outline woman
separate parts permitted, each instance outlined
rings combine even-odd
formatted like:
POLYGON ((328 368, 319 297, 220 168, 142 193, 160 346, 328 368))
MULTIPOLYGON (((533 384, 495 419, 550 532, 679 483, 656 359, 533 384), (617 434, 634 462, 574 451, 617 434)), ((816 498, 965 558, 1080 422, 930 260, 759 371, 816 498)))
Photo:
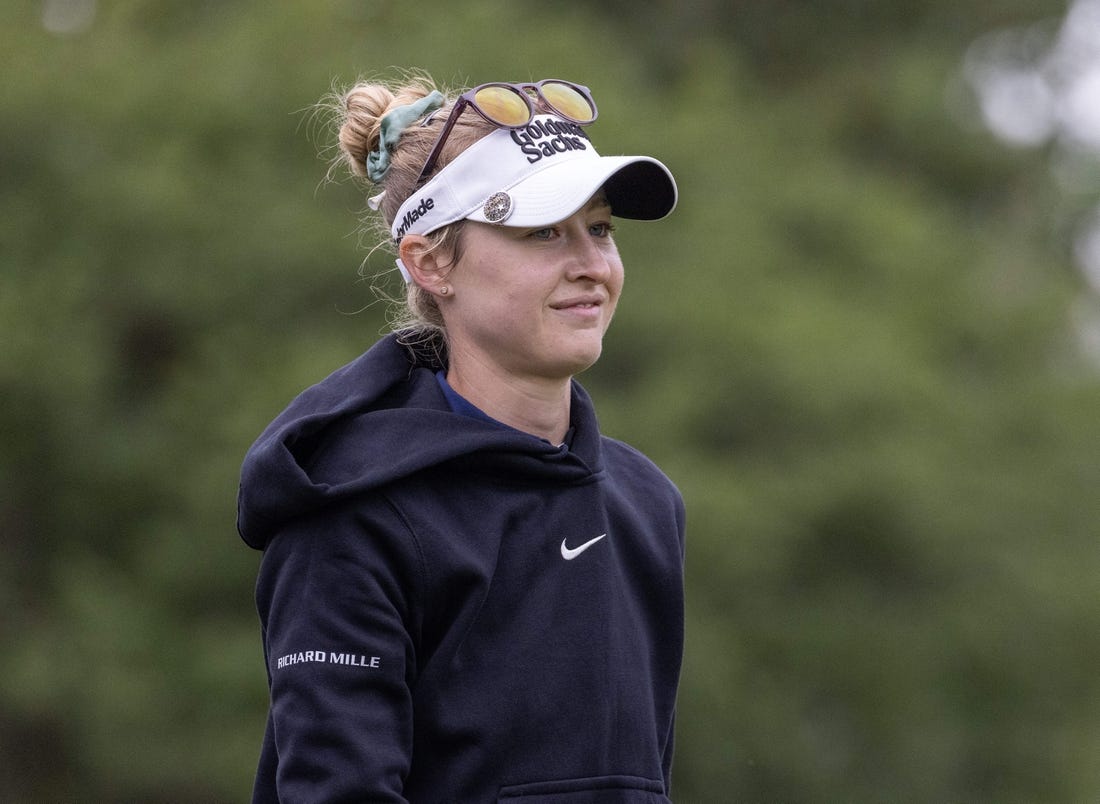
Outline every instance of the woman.
POLYGON ((247 544, 264 552, 257 588, 272 704, 254 792, 254 801, 667 802, 669 795, 675 697, 682 651, 684 516, 682 500, 674 485, 640 452, 600 434, 590 399, 572 377, 595 363, 622 289, 624 272, 612 235, 611 216, 653 220, 669 214, 676 201, 676 185, 664 165, 647 157, 599 157, 585 131, 597 108, 585 86, 555 81, 485 85, 463 94, 447 109, 442 94, 415 80, 395 89, 360 83, 341 98, 340 145, 351 171, 381 188, 369 204, 382 213, 407 285, 408 310, 394 334, 295 399, 250 448, 242 472, 238 528, 247 544))

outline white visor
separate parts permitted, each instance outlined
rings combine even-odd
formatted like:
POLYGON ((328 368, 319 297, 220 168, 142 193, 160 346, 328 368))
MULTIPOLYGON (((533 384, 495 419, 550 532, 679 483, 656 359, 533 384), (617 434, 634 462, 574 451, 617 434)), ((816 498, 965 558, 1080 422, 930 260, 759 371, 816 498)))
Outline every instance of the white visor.
MULTIPOLYGON (((515 227, 535 227, 555 224, 575 214, 601 187, 605 191, 613 215, 627 219, 654 220, 667 216, 676 205, 677 189, 671 173, 661 162, 646 156, 600 156, 580 126, 551 115, 539 115, 524 129, 497 129, 470 146, 402 204, 390 229, 395 242, 407 234, 426 234, 462 219, 515 227)), ((397 263, 407 283, 412 279, 399 259, 397 263)))

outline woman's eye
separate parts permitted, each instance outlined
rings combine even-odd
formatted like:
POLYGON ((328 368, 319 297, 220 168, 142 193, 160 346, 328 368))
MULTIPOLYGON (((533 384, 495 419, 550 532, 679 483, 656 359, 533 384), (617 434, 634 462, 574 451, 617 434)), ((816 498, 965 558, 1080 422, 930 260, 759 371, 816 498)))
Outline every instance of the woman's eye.
POLYGON ((531 237, 542 240, 547 240, 552 238, 555 230, 549 227, 547 228, 541 229, 531 232, 531 237))
POLYGON ((611 223, 601 223, 590 225, 590 233, 595 236, 600 237, 608 237, 612 235, 615 229, 611 223))

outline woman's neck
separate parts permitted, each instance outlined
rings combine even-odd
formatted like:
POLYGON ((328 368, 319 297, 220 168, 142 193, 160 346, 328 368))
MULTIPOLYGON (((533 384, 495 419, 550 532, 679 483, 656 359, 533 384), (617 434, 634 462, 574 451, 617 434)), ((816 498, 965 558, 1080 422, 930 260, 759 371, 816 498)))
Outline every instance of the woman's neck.
POLYGON ((535 377, 518 377, 480 361, 463 359, 453 353, 446 377, 449 385, 459 394, 489 416, 511 427, 546 440, 555 445, 563 443, 569 427, 571 389, 569 376, 560 380, 535 377))

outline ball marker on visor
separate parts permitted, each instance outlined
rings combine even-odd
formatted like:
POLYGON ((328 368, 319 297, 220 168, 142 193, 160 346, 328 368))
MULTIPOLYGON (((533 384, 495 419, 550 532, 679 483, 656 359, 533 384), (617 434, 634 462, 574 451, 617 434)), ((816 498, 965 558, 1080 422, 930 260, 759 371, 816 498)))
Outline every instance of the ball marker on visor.
POLYGON ((487 221, 496 224, 503 224, 511 214, 513 206, 511 196, 505 192, 496 192, 485 203, 483 207, 483 213, 487 221))

